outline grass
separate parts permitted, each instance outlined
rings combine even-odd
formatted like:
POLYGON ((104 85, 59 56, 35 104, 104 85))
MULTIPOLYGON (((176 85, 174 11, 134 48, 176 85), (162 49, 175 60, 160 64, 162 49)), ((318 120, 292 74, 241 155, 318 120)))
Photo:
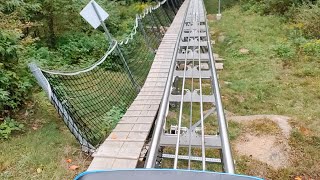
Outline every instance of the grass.
POLYGON ((85 170, 88 165, 90 158, 82 154, 79 144, 71 134, 62 121, 57 115, 56 111, 48 101, 44 93, 36 93, 33 98, 33 102, 29 102, 28 108, 18 113, 19 121, 25 124, 24 132, 11 136, 9 140, 0 140, 0 179, 12 179, 16 180, 35 179, 52 179, 57 180, 72 179, 77 174, 85 170), (70 165, 76 165, 80 168, 74 171, 69 169, 70 165), (67 163, 67 159, 71 159, 72 163, 67 163))
MULTIPOLYGON (((94 146, 96 146, 103 141, 115 126, 117 122, 111 123, 108 119, 113 117, 109 117, 110 111, 114 108, 121 110, 125 110, 132 102, 137 94, 128 76, 125 72, 115 72, 110 70, 106 70, 102 67, 77 75, 71 76, 53 75, 47 74, 47 76, 60 101, 64 103, 70 114, 78 124, 78 128, 82 131, 87 138, 87 141, 94 146), (122 95, 126 93, 126 97, 122 95)), ((122 117, 118 116, 117 121, 122 117)))
MULTIPOLYGON (((278 114, 293 117, 291 124, 293 128, 289 141, 292 150, 291 155, 291 166, 275 170, 258 161, 253 160, 244 156, 235 156, 237 172, 243 174, 255 175, 263 173, 263 177, 270 179, 292 179, 296 176, 319 178, 320 174, 320 155, 319 151, 320 147, 320 105, 319 101, 320 97, 319 64, 302 56, 288 52, 294 47, 286 47, 290 43, 285 30, 286 26, 280 17, 272 16, 261 16, 251 13, 242 12, 238 5, 224 11, 222 20, 218 22, 210 22, 211 30, 215 31, 214 38, 223 33, 225 37, 225 41, 217 44, 214 50, 225 59, 224 64, 225 70, 219 73, 222 88, 223 102, 226 109, 240 115, 257 114, 278 114), (242 48, 249 49, 249 54, 242 54, 238 51, 242 48)), ((35 93, 34 98, 34 103, 30 103, 29 109, 17 115, 19 121, 26 125, 23 133, 14 135, 8 140, 0 140, 0 179, 70 179, 86 168, 90 160, 80 152, 80 148, 74 137, 70 133, 47 100, 43 93, 35 93), (76 172, 67 168, 72 164, 81 166, 76 172), (74 161, 70 164, 65 161, 69 158, 74 161)), ((242 133, 243 129, 241 124, 230 122, 229 126, 230 140, 234 140, 242 133)), ((275 126, 264 127, 262 121, 252 125, 258 132, 265 133, 275 126)), ((207 168, 213 170, 220 170, 214 165, 207 168)), ((194 148, 194 155, 200 155, 200 151, 194 148)), ((195 120, 199 113, 195 110, 193 115, 195 120)), ((217 155, 217 152, 207 151, 211 155, 217 155)), ((186 106, 184 114, 188 114, 188 106, 186 106)), ((200 168, 199 163, 196 163, 192 166, 200 168)), ((180 165, 185 168, 185 163, 180 165)), ((190 119, 186 115, 185 120, 190 119)), ((215 127, 214 123, 209 127, 215 127)), ((170 161, 168 165, 173 165, 170 161)))
POLYGON ((273 121, 266 119, 258 119, 249 123, 247 126, 248 129, 251 130, 256 133, 256 135, 260 136, 261 135, 268 135, 272 134, 275 135, 281 133, 281 130, 277 124, 273 121))
MULTIPOLYGON (((292 40, 288 37, 287 26, 281 17, 275 16, 261 16, 257 14, 241 11, 240 6, 236 5, 233 7, 225 10, 221 21, 214 22, 210 22, 211 30, 215 32, 212 38, 217 39, 218 36, 224 35, 226 40, 217 43, 214 47, 214 51, 224 58, 224 69, 220 74, 220 81, 225 109, 239 115, 262 114, 276 114, 289 116, 294 119, 290 122, 293 128, 289 141, 292 150, 291 155, 291 166, 277 170, 264 166, 266 172, 263 176, 268 179, 292 179, 296 176, 316 179, 320 177, 320 167, 319 163, 320 159, 319 147, 320 131, 318 127, 320 126, 320 94, 319 63, 311 60, 307 58, 296 50, 294 46, 290 46, 292 40), (249 49, 249 54, 243 54, 238 51, 242 48, 249 49), (223 83, 226 81, 230 83, 223 83)), ((248 164, 248 159, 236 156, 238 173, 256 175, 261 168, 254 168, 261 165, 252 161, 248 164)))

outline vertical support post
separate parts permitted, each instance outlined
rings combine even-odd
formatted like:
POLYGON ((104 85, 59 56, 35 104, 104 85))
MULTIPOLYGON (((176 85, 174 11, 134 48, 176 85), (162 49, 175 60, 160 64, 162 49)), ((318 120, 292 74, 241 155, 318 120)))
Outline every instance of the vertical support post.
POLYGON ((218 14, 216 15, 216 19, 219 20, 220 20, 222 16, 221 13, 221 0, 218 0, 218 14))
POLYGON ((36 79, 38 83, 41 87, 46 93, 47 94, 49 99, 51 100, 52 94, 51 88, 48 81, 47 80, 41 71, 37 66, 35 63, 32 63, 28 64, 28 66, 33 75, 36 79))
POLYGON ((109 41, 110 45, 113 39, 104 22, 101 17, 101 16, 98 11, 96 5, 95 6, 94 1, 92 1, 91 4, 96 14, 97 15, 101 25, 103 28, 105 33, 106 39, 109 41))
MULTIPOLYGON (((122 53, 120 48, 119 47, 117 43, 116 48, 118 55, 119 53, 120 58, 123 63, 131 81, 137 90, 139 92, 141 88, 136 82, 134 79, 134 78, 124 57, 122 53)), ((110 45, 113 40, 113 39, 105 24, 100 15, 94 2, 93 0, 91 3, 91 4, 96 14, 97 15, 102 27, 103 27, 107 39, 108 41, 109 39, 110 45)))

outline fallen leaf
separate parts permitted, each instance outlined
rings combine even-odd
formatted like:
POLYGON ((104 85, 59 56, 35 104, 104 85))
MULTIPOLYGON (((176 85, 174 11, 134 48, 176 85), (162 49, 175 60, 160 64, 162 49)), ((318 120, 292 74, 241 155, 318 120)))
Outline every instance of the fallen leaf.
POLYGON ((293 179, 296 180, 302 180, 302 177, 301 176, 297 176, 293 179))
POLYGON ((73 161, 70 159, 65 160, 68 162, 66 163, 71 163, 73 161))
POLYGON ((309 130, 306 128, 301 126, 299 129, 302 134, 305 135, 309 135, 310 134, 310 130, 309 130))
POLYGON ((76 170, 80 167, 76 165, 72 165, 68 168, 71 170, 76 170))
POLYGON ((37 130, 38 128, 35 126, 32 127, 33 130, 37 130))
POLYGON ((117 139, 117 135, 114 133, 111 134, 111 139, 117 139))
POLYGON ((37 170, 36 170, 38 174, 42 172, 43 171, 42 168, 37 168, 37 170))

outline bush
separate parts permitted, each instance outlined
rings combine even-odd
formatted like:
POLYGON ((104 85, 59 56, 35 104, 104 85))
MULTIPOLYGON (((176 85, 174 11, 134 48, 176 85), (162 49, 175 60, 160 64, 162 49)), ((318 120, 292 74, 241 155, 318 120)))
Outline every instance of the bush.
POLYGON ((319 1, 315 4, 305 4, 301 6, 298 10, 298 12, 295 17, 295 23, 301 25, 300 28, 305 34, 307 37, 314 38, 320 38, 320 1, 319 1))
POLYGON ((24 125, 17 122, 10 118, 6 118, 0 125, 0 139, 8 139, 11 134, 15 131, 21 131, 23 129, 24 125))
POLYGON ((284 59, 289 59, 293 57, 294 57, 295 53, 295 50, 290 44, 286 43, 281 43, 281 44, 274 46, 273 50, 274 50, 277 56, 284 59))
POLYGON ((64 58, 64 63, 70 65, 79 65, 83 64, 86 66, 90 65, 94 62, 98 60, 105 52, 107 49, 108 44, 105 39, 101 33, 90 36, 84 33, 67 33, 58 39, 57 48, 59 55, 64 58))
POLYGON ((280 0, 282 1, 276 0, 245 0, 243 1, 242 2, 242 8, 245 10, 249 10, 262 14, 272 14, 287 15, 291 12, 293 8, 302 4, 304 0, 280 0))
POLYGON ((311 56, 315 56, 320 57, 320 40, 312 40, 302 45, 301 46, 302 49, 304 53, 311 56))
MULTIPOLYGON (((217 0, 204 0, 206 10, 208 14, 217 14, 218 12, 218 6, 219 1, 217 0)), ((234 0, 224 0, 220 2, 221 8, 221 13, 228 8, 229 8, 238 3, 238 1, 234 0)))
POLYGON ((0 112, 1 112, 0 116, 4 115, 7 110, 11 110, 16 108, 28 97, 28 93, 30 89, 31 85, 31 79, 30 74, 27 70, 27 66, 24 62, 19 60, 17 53, 19 47, 18 42, 20 36, 18 33, 9 31, 0 30, 0 112))

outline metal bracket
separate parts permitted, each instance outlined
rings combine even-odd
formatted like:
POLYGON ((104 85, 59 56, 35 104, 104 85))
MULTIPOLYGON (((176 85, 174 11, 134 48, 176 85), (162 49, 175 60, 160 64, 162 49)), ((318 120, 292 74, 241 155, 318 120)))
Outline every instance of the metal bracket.
MULTIPOLYGON (((178 159, 184 160, 188 160, 190 159, 192 161, 202 161, 202 157, 192 156, 191 155, 189 159, 189 156, 179 155, 178 154, 178 159)), ((205 158, 205 161, 211 163, 221 163, 221 159, 217 158, 205 158)), ((171 154, 162 154, 162 158, 166 158, 173 159, 175 158, 175 155, 171 154)))
MULTIPOLYGON (((187 91, 185 95, 184 96, 184 102, 200 102, 200 95, 198 94, 198 90, 195 90, 191 93, 189 90, 185 90, 187 91)), ((215 100, 214 95, 202 95, 202 102, 206 102, 215 103, 215 100)), ((171 102, 180 102, 181 100, 181 95, 172 95, 171 93, 169 100, 171 102)))
MULTIPOLYGON (((191 134, 191 138, 189 138, 189 133, 183 133, 180 137, 180 146, 183 147, 188 147, 190 142, 191 146, 201 147, 201 135, 192 131, 191 134)), ((205 146, 208 147, 218 149, 222 148, 221 147, 221 143, 220 136, 218 135, 206 135, 205 138, 205 146)), ((175 147, 176 145, 177 139, 177 135, 175 134, 171 134, 163 133, 160 140, 160 146, 170 146, 175 147)))

